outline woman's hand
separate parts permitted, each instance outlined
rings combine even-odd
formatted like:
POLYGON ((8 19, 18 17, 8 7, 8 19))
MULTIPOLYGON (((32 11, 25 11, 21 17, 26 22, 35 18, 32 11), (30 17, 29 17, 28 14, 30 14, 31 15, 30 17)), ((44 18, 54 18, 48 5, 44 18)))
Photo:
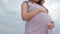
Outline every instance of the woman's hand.
POLYGON ((41 12, 41 9, 39 8, 35 8, 34 11, 38 11, 41 12))
POLYGON ((48 25, 48 29, 50 29, 54 28, 55 25, 54 22, 50 22, 52 23, 48 25))

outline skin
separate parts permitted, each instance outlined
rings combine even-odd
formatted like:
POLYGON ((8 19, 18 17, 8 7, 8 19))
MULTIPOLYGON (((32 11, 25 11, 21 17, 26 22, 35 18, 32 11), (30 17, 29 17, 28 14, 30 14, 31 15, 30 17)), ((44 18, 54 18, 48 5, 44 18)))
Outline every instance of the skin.
POLYGON ((50 22, 52 23, 48 25, 48 29, 50 29, 54 28, 55 25, 54 22, 50 22))
MULTIPOLYGON (((24 3, 22 5, 21 12, 22 10, 21 14, 24 21, 26 20, 27 21, 31 19, 32 17, 41 12, 41 9, 35 8, 37 9, 35 9, 29 13, 27 13, 27 5, 28 4, 24 3)), ((51 24, 48 25, 48 29, 52 29, 55 25, 53 21, 52 20, 51 24)), ((30 2, 34 4, 36 4, 36 2, 40 1, 38 0, 31 0, 30 2)), ((42 3, 42 7, 45 1, 42 1, 41 5, 42 3)))

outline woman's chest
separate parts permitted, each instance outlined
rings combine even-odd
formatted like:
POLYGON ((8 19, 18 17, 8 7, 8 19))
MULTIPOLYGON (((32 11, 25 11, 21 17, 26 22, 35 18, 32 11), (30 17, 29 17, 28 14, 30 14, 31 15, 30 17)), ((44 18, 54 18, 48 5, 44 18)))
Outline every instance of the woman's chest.
POLYGON ((29 3, 28 6, 28 11, 30 11, 30 12, 34 10, 35 9, 41 9, 42 12, 46 12, 47 11, 45 7, 43 7, 37 4, 33 4, 29 3))

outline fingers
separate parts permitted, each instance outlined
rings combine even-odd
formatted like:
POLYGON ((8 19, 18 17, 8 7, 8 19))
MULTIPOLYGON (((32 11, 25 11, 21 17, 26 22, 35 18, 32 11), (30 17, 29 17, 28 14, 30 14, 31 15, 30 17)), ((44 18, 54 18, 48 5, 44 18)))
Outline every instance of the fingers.
POLYGON ((50 29, 54 28, 55 25, 53 21, 48 25, 48 29, 50 29))
POLYGON ((52 29, 51 24, 50 26, 49 24, 48 29, 52 29))
POLYGON ((54 28, 55 24, 50 24, 49 26, 48 24, 48 29, 50 29, 54 28))
POLYGON ((53 24, 55 22, 52 21, 51 23, 53 24))
POLYGON ((52 28, 54 28, 55 24, 52 24, 52 28))

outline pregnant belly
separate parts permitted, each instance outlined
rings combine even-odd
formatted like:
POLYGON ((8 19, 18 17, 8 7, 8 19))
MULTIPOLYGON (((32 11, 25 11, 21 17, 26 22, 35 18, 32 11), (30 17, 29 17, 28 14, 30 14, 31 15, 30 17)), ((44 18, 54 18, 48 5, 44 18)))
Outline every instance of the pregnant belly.
POLYGON ((46 13, 42 12, 41 12, 37 14, 31 18, 28 22, 36 22, 34 21, 39 22, 44 22, 49 24, 52 20, 50 16, 46 13))

